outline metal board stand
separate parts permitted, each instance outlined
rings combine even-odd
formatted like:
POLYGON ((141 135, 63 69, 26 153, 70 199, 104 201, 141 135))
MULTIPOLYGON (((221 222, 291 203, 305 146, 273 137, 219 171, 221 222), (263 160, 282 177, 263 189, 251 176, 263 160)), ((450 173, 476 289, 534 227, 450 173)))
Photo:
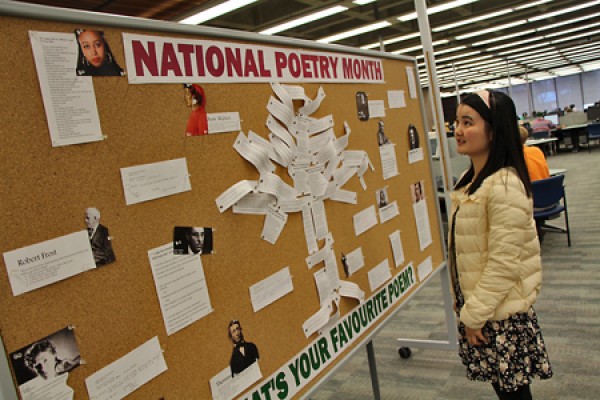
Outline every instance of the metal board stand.
MULTIPOLYGON (((444 309, 448 334, 446 341, 404 339, 400 338, 396 340, 400 348, 409 348, 413 347, 449 350, 457 350, 458 346, 458 341, 456 323, 456 317, 453 308, 454 302, 452 298, 452 294, 450 288, 450 281, 449 270, 446 263, 441 269, 440 276, 444 305, 444 309)), ((409 357, 401 357, 405 359, 409 357)), ((408 355, 410 357, 410 351, 408 355)))

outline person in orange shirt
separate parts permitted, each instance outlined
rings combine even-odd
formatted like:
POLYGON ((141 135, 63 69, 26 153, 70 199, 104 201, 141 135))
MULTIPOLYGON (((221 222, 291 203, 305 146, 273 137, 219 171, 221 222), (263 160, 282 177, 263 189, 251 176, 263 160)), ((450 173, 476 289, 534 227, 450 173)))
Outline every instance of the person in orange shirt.
MULTIPOLYGON (((528 130, 521 126, 519 128, 524 155, 529 176, 532 182, 538 180, 545 179, 550 177, 549 169, 543 152, 537 146, 526 146, 525 143, 528 137, 528 130)), ((544 234, 542 227, 544 220, 536 220, 536 229, 540 243, 541 244, 543 242, 544 234)))
POLYGON ((525 146, 525 143, 528 137, 528 131, 523 127, 519 127, 521 141, 524 146, 523 151, 529 175, 532 182, 536 180, 545 179, 550 176, 549 169, 543 152, 537 146, 525 146))

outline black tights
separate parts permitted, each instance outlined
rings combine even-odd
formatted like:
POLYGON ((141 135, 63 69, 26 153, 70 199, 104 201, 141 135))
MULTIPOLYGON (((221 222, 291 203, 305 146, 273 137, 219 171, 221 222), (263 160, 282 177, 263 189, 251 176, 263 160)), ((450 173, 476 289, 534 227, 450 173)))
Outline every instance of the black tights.
POLYGON ((500 390, 499 384, 495 383, 491 383, 494 389, 500 400, 532 400, 532 394, 531 396, 530 386, 528 385, 519 386, 518 390, 513 392, 507 392, 500 390))

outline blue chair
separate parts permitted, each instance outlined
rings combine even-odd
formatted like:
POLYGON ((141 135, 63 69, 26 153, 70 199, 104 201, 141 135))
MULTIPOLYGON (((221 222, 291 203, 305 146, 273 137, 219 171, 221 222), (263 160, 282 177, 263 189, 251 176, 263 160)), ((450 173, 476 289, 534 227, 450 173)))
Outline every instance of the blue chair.
POLYGON ((591 152, 591 145, 590 140, 595 140, 600 141, 600 123, 596 123, 588 125, 587 130, 587 139, 588 151, 591 152))
POLYGON ((563 233, 567 234, 569 248, 571 244, 568 215, 566 195, 564 188, 564 175, 557 175, 549 178, 532 182, 534 210, 534 217, 538 226, 544 231, 563 233), (562 212, 564 214, 566 229, 546 224, 547 220, 560 215, 562 212))

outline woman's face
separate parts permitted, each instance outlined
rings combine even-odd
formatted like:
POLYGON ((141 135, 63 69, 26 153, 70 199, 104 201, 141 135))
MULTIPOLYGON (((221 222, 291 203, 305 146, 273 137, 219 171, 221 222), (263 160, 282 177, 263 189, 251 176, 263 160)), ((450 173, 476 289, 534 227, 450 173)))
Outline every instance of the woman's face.
POLYGON ((101 66, 104 62, 105 58, 105 47, 103 39, 100 33, 93 31, 83 31, 79 36, 79 43, 83 53, 88 62, 93 66, 97 68, 101 66))
POLYGON ((193 100, 193 96, 190 90, 186 88, 184 88, 184 99, 188 107, 192 107, 194 103, 193 100))
POLYGON ((455 138, 457 146, 457 152, 471 157, 476 156, 488 156, 491 139, 491 132, 489 127, 485 120, 472 108, 465 104, 460 104, 458 108, 457 113, 455 132, 455 138))
POLYGON ((45 379, 56 377, 57 374, 56 369, 56 356, 50 350, 39 353, 35 359, 34 367, 36 371, 39 375, 45 379))

